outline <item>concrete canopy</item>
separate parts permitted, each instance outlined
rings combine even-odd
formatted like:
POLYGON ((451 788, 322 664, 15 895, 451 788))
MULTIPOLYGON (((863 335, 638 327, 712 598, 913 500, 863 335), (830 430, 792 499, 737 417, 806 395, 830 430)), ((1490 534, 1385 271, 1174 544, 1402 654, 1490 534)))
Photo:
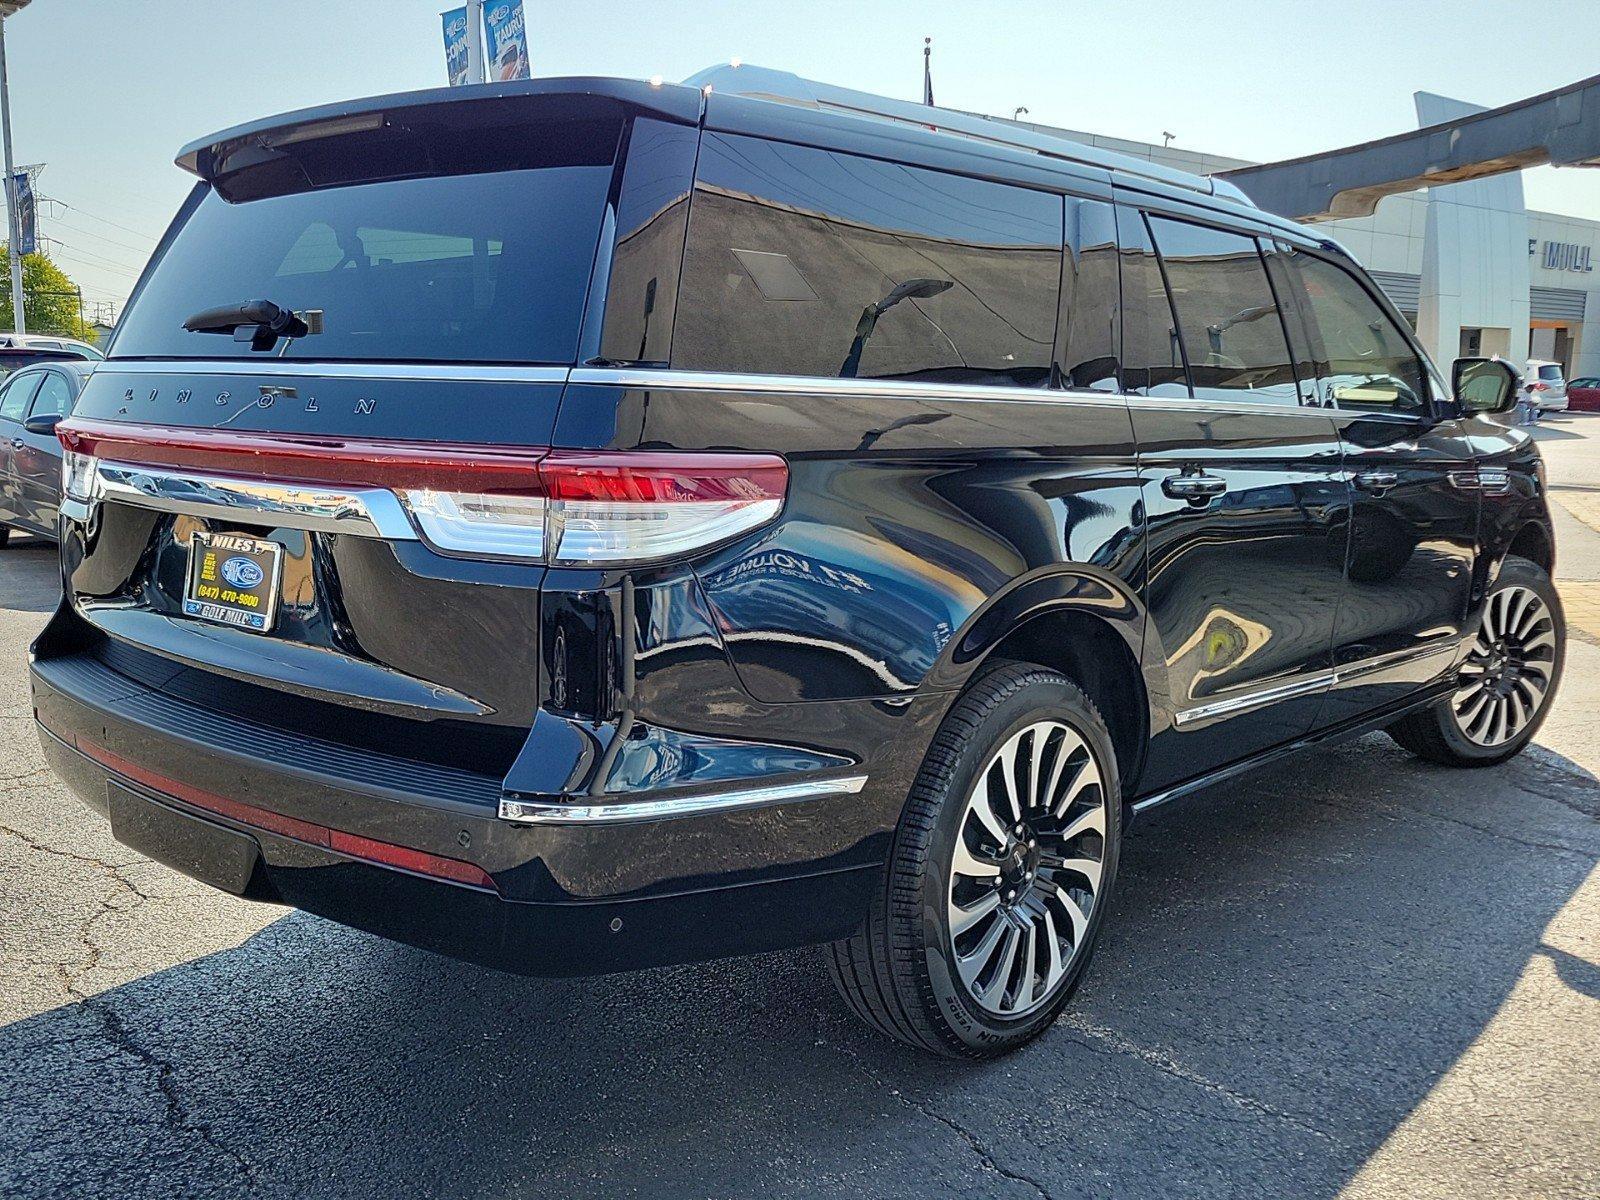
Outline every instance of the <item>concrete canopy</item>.
POLYGON ((1303 157, 1219 172, 1218 177, 1237 185, 1262 209, 1296 220, 1312 222, 1369 216, 1384 196, 1486 177, 1539 165, 1600 166, 1600 74, 1547 93, 1386 138, 1303 157))

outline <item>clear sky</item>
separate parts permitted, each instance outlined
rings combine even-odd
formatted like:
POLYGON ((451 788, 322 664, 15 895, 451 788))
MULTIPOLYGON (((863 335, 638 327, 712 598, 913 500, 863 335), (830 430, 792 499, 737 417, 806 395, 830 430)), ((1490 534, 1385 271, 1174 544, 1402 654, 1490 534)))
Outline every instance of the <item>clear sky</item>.
MULTIPOLYGON (((1187 0, 849 0, 700 0, 667 4, 634 0, 524 0, 536 75, 601 74, 675 79, 734 57, 861 89, 920 99, 922 37, 933 36, 936 100, 945 105, 1005 115, 1025 105, 1032 120, 1148 142, 1172 130, 1179 146, 1257 160, 1296 156, 1415 127, 1412 93, 1423 89, 1493 106, 1559 86, 1600 70, 1600 0, 1230 0, 1208 4, 1187 0)), ((36 0, 5 25, 17 163, 48 163, 39 191, 73 206, 42 217, 40 232, 64 244, 56 256, 92 298, 121 299, 189 185, 171 160, 182 143, 228 125, 281 111, 355 96, 441 85, 445 81, 438 0, 36 0)), ((1529 207, 1600 219, 1600 171, 1539 169, 1525 177, 1529 207)))

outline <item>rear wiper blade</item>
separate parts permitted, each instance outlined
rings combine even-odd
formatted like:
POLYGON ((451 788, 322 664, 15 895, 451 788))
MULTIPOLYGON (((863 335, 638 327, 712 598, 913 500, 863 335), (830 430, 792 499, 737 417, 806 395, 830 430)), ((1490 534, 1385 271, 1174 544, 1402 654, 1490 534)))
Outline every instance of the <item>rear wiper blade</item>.
POLYGON ((270 350, 280 338, 298 338, 322 332, 323 310, 310 310, 299 313, 281 307, 271 301, 258 299, 204 310, 189 317, 183 324, 188 332, 230 334, 238 341, 250 341, 252 349, 260 351, 270 350))

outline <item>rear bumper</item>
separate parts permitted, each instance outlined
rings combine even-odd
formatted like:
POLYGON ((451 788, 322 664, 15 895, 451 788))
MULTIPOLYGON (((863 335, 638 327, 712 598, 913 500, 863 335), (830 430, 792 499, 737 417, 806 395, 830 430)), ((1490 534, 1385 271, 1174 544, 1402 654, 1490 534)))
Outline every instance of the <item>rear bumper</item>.
POLYGON ((893 814, 870 815, 865 796, 847 793, 730 812, 711 812, 636 824, 516 824, 500 818, 498 784, 463 772, 414 763, 403 777, 353 750, 330 761, 330 747, 219 716, 118 675, 84 654, 33 663, 34 708, 47 761, 84 804, 111 820, 118 839, 194 877, 251 899, 288 904, 382 936, 497 968, 533 975, 591 974, 778 949, 846 936, 863 916, 878 880, 893 814), (478 885, 378 863, 363 845, 471 865, 478 885))

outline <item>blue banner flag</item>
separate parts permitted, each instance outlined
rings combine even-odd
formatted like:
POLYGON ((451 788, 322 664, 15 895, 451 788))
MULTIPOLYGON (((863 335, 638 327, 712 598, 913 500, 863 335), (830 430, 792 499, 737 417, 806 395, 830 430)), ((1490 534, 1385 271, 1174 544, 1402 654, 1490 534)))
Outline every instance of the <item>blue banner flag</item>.
POLYGON ((28 173, 18 172, 13 177, 14 201, 17 207, 18 255, 37 254, 37 224, 36 199, 28 173))
POLYGON ((489 0, 485 11, 488 34, 488 77, 491 82, 528 79, 531 75, 522 0, 489 0))
POLYGON ((443 12, 442 19, 449 85, 456 86, 467 83, 469 55, 468 48, 468 10, 464 7, 443 12))

